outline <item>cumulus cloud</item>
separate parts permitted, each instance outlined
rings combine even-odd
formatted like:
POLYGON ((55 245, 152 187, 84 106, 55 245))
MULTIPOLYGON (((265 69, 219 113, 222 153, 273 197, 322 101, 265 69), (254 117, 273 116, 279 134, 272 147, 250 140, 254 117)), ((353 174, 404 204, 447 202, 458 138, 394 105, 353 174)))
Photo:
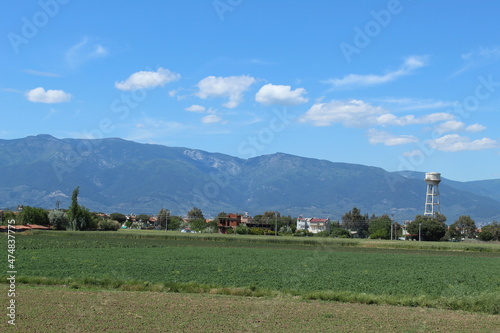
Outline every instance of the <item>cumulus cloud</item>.
POLYGON ((335 123, 340 123, 348 127, 386 126, 403 126, 421 124, 428 124, 453 119, 454 115, 447 113, 434 113, 420 117, 416 117, 413 115, 407 115, 399 117, 378 106, 374 106, 359 100, 349 100, 347 101, 333 100, 328 103, 316 103, 304 114, 299 118, 299 122, 309 122, 316 126, 329 126, 335 123))
POLYGON ((119 82, 115 82, 115 87, 120 90, 128 91, 132 91, 142 89, 150 89, 158 87, 163 86, 167 83, 178 80, 180 78, 180 74, 172 72, 170 70, 159 67, 157 71, 140 71, 132 74, 124 81, 119 82))
POLYGON ((400 145, 417 142, 419 140, 415 137, 410 135, 394 135, 387 132, 374 129, 370 129, 368 132, 369 142, 372 144, 383 144, 387 146, 391 146, 400 145))
POLYGON ((250 86, 256 82, 256 79, 249 76, 244 75, 240 76, 220 77, 210 76, 205 78, 198 82, 197 86, 199 90, 196 94, 199 98, 205 99, 211 97, 228 97, 229 101, 222 105, 227 108, 233 108, 239 105, 243 99, 243 93, 248 90, 250 86))
POLYGON ((476 123, 477 124, 470 125, 465 128, 465 130, 466 132, 475 133, 483 131, 486 129, 486 126, 484 126, 480 124, 476 123))
POLYGON ((385 73, 387 74, 379 75, 367 74, 369 75, 351 74, 347 75, 342 78, 330 79, 324 82, 326 83, 332 84, 334 88, 347 87, 370 86, 382 84, 393 81, 403 76, 410 74, 417 69, 427 65, 426 57, 418 56, 411 56, 406 59, 399 69, 385 73))
POLYGON ((203 106, 199 105, 193 105, 184 109, 187 111, 194 112, 202 113, 207 109, 203 106))
POLYGON ((429 140, 429 145, 435 149, 442 151, 454 152, 470 150, 479 150, 490 149, 499 147, 498 142, 489 138, 485 138, 474 140, 472 140, 468 137, 464 137, 457 134, 449 134, 433 140, 429 140))
POLYGON ((279 85, 267 84, 260 88, 255 97, 255 100, 260 103, 267 105, 279 104, 280 105, 296 105, 308 102, 308 98, 302 97, 307 91, 303 88, 298 88, 294 90, 291 90, 291 86, 283 85, 279 85))
POLYGON ((441 134, 449 132, 457 132, 464 131, 472 133, 480 132, 486 129, 486 127, 477 123, 472 125, 466 126, 467 125, 463 122, 455 120, 451 120, 446 122, 445 122, 436 126, 435 131, 439 134, 441 134))
POLYGON ((43 103, 56 103, 69 102, 73 96, 71 94, 67 93, 62 90, 49 90, 45 91, 45 89, 41 87, 38 87, 27 92, 26 95, 27 99, 32 102, 43 103))

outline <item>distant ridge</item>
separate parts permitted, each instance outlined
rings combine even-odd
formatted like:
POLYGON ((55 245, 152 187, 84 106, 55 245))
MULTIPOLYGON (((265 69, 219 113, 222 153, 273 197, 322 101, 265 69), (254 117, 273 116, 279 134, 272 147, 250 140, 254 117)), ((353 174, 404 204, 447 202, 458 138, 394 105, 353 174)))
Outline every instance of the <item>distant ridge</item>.
MULTIPOLYGON (((340 163, 279 153, 246 159, 194 149, 138 143, 117 138, 95 140, 75 139, 58 139, 48 135, 38 135, 14 140, 0 140, 0 208, 15 207, 21 204, 53 209, 58 201, 61 207, 69 207, 72 189, 80 185, 80 202, 93 211, 155 214, 163 207, 171 210, 173 214, 183 215, 194 206, 201 208, 205 215, 215 215, 219 212, 249 212, 252 216, 272 209, 291 216, 304 215, 340 219, 342 214, 356 206, 365 214, 394 214, 394 220, 401 221, 422 213, 425 200, 425 185, 422 172, 388 172, 380 168, 355 164, 340 163)), ((463 214, 469 215, 478 222, 489 222, 500 217, 500 179, 466 182, 460 182, 443 179, 441 190, 442 211, 450 223, 463 214)))

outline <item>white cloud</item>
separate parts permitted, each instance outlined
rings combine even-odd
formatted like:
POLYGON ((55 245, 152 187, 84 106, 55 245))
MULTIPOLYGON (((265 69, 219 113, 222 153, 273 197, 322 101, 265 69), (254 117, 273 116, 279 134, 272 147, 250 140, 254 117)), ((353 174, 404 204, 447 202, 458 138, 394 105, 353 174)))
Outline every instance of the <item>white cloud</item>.
POLYGON ((66 59, 66 63, 71 67, 77 67, 83 64, 92 59, 108 56, 108 50, 103 46, 99 44, 94 43, 90 38, 85 36, 82 41, 72 46, 67 50, 65 55, 66 59))
POLYGON ((197 112, 201 113, 205 111, 207 109, 203 106, 199 105, 193 105, 187 108, 184 109, 187 111, 193 112, 197 112))
POLYGON ((465 127, 465 123, 455 120, 452 120, 445 122, 436 126, 435 131, 439 134, 441 134, 449 132, 453 132, 462 131, 465 127))
POLYGON ((422 124, 429 124, 441 121, 444 121, 455 118, 452 114, 446 113, 434 113, 430 114, 420 117, 416 117, 413 115, 409 115, 398 117, 393 114, 389 113, 382 115, 376 118, 377 124, 381 125, 402 126, 422 124))
POLYGON ((472 125, 466 126, 466 124, 460 121, 455 120, 451 120, 436 126, 435 131, 439 134, 441 134, 449 132, 457 132, 464 131, 472 133, 480 132, 486 129, 486 127, 482 125, 477 123, 472 125))
POLYGON ((477 124, 473 124, 466 127, 465 130, 466 132, 475 133, 483 131, 486 129, 486 126, 484 126, 480 124, 476 123, 477 124))
POLYGON ((211 115, 204 116, 201 121, 205 124, 218 123, 222 123, 223 121, 224 120, 220 117, 214 114, 209 114, 211 115))
POLYGON ((248 90, 250 86, 256 82, 255 78, 245 75, 240 76, 220 77, 210 76, 205 78, 198 82, 197 86, 200 91, 196 95, 203 99, 210 97, 228 97, 229 101, 223 104, 224 107, 229 108, 233 108, 239 105, 243 99, 243 93, 248 90))
POLYGON ((416 149, 411 151, 405 152, 404 151, 403 156, 406 157, 421 156, 423 154, 422 150, 418 149, 416 149))
POLYGON ((69 102, 73 96, 71 94, 67 93, 62 90, 49 90, 45 91, 43 87, 38 87, 27 92, 26 95, 27 99, 32 102, 45 103, 56 103, 69 102))
POLYGON ((470 150, 481 150, 495 148, 499 146, 498 142, 489 138, 485 138, 474 140, 472 140, 468 137, 463 137, 457 134, 451 134, 429 141, 430 146, 437 150, 444 151, 454 152, 470 150))
POLYGON ((380 107, 376 107, 359 100, 339 101, 341 100, 333 100, 328 103, 316 103, 304 114, 299 118, 299 122, 311 122, 315 126, 329 126, 333 123, 341 123, 349 127, 362 127, 368 125, 372 125, 374 121, 369 121, 367 125, 367 119, 372 118, 378 115, 388 113, 380 107))
POLYGON ((60 75, 55 73, 49 72, 37 71, 39 70, 25 69, 27 70, 23 70, 23 72, 29 74, 38 76, 53 77, 60 77, 60 75))
POLYGON ((125 81, 115 82, 115 87, 120 90, 131 91, 142 89, 150 89, 162 86, 170 82, 178 80, 180 78, 180 74, 175 73, 168 70, 160 67, 157 71, 141 71, 134 73, 128 77, 125 81))
POLYGON ((255 100, 260 103, 268 105, 276 104, 285 105, 296 105, 308 102, 308 98, 302 97, 307 91, 303 88, 298 88, 292 91, 291 86, 283 85, 279 85, 267 84, 260 88, 255 97, 255 100))
POLYGON ((372 144, 383 144, 387 146, 391 146, 400 145, 417 142, 419 140, 415 137, 410 135, 399 135, 399 136, 391 134, 387 132, 374 129, 370 129, 368 132, 369 142, 372 144))
POLYGON ((303 123, 310 122, 315 126, 329 126, 334 123, 341 123, 345 126, 350 127, 383 126, 403 126, 421 124, 426 124, 453 119, 455 117, 448 113, 434 113, 421 117, 417 117, 410 115, 399 117, 378 106, 374 106, 359 100, 352 100, 344 101, 334 100, 328 103, 316 103, 304 114, 298 120, 303 123))
POLYGON ((375 100, 378 102, 398 105, 397 110, 418 110, 433 109, 448 108, 456 106, 459 103, 455 101, 446 101, 427 99, 400 98, 386 98, 382 99, 375 100))
POLYGON ((382 75, 367 75, 351 74, 347 75, 342 78, 330 79, 324 82, 331 84, 336 88, 341 87, 369 86, 383 84, 398 79, 399 77, 411 74, 414 70, 427 65, 426 57, 418 56, 413 56, 406 58, 402 66, 397 70, 388 72, 382 75))

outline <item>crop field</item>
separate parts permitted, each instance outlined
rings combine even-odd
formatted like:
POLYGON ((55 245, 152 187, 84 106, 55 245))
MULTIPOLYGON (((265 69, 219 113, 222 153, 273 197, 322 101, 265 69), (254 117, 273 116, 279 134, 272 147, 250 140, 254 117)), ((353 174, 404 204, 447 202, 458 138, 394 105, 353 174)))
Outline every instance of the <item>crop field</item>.
POLYGON ((500 313, 500 245, 403 242, 385 242, 312 238, 223 236, 219 235, 200 235, 186 236, 179 233, 141 232, 45 232, 17 236, 17 279, 20 283, 66 285, 73 289, 82 288, 208 293, 235 295, 276 297, 280 295, 296 296, 305 299, 315 299, 356 303, 420 306, 462 310, 495 314, 500 313))

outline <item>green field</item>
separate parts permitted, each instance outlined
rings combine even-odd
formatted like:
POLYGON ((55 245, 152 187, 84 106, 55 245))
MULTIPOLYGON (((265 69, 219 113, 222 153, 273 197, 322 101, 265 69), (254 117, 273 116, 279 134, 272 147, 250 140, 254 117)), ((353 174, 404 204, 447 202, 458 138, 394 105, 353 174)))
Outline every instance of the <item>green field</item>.
POLYGON ((316 299, 356 303, 404 305, 452 309, 495 314, 500 313, 500 246, 496 244, 436 243, 391 241, 371 241, 312 238, 212 235, 184 235, 179 233, 118 231, 114 232, 45 232, 16 236, 18 283, 65 285, 73 289, 82 288, 208 293, 235 295, 272 297, 293 296, 303 299, 316 299))

